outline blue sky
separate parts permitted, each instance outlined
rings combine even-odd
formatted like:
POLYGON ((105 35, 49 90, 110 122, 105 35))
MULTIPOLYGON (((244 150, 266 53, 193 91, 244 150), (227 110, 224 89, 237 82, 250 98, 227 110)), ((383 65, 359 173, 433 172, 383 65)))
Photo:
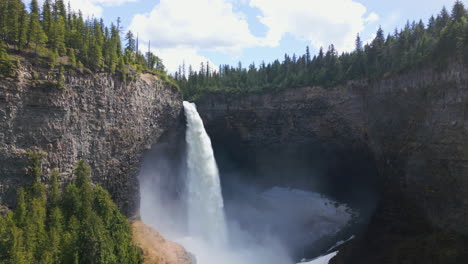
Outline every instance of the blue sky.
POLYGON ((315 53, 321 45, 326 47, 333 42, 340 52, 353 49, 355 36, 359 32, 364 41, 372 38, 380 24, 385 32, 393 32, 395 27, 401 28, 408 20, 418 20, 422 18, 425 23, 431 14, 437 14, 444 5, 450 10, 455 0, 399 0, 387 1, 365 0, 187 0, 70 0, 73 9, 81 9, 87 15, 102 16, 107 24, 121 17, 125 31, 131 29, 140 36, 140 48, 147 50, 147 41, 151 40, 153 52, 162 58, 169 71, 174 71, 180 63, 192 64, 197 68, 201 61, 208 61, 213 65, 226 64, 237 65, 239 60, 246 66, 252 62, 259 63, 263 60, 267 62, 283 58, 284 54, 304 54, 306 45, 310 46, 311 52, 315 53))

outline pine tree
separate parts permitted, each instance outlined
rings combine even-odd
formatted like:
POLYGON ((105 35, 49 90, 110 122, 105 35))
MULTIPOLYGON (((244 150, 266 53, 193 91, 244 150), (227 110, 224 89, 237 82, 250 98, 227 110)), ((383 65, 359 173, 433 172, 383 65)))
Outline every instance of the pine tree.
POLYGON ((306 48, 306 63, 308 66, 311 62, 311 57, 309 47, 308 45, 306 48))
POLYGON ((32 253, 28 250, 24 240, 24 234, 23 230, 16 225, 16 221, 12 213, 10 211, 5 217, 3 221, 5 225, 5 230, 6 230, 0 239, 2 240, 1 245, 2 251, 0 254, 5 254, 6 263, 25 264, 29 264, 34 262, 32 253))
POLYGON ((92 189, 90 177, 90 168, 88 164, 84 160, 80 160, 76 166, 74 172, 76 179, 76 185, 80 193, 81 197, 81 212, 83 216, 83 219, 90 217, 92 205, 91 204, 93 199, 92 194, 93 194, 92 189))
POLYGON ((81 197, 80 195, 80 191, 75 184, 71 184, 66 187, 64 194, 63 201, 63 206, 65 210, 63 212, 65 216, 69 219, 72 217, 80 218, 81 219, 83 218, 81 213, 82 203, 81 197))
POLYGON ((57 50, 58 54, 63 55, 65 55, 66 51, 65 42, 65 21, 63 17, 59 16, 51 22, 51 29, 49 41, 49 45, 50 49, 57 50))
POLYGON ((5 26, 6 32, 5 41, 9 44, 18 45, 20 34, 20 30, 22 13, 24 10, 24 5, 21 0, 8 0, 6 4, 6 22, 5 26))
POLYGON ((42 16, 42 23, 43 29, 50 41, 51 37, 51 33, 52 19, 51 5, 50 0, 45 0, 43 6, 42 13, 41 18, 42 16))
POLYGON ((8 28, 7 25, 7 15, 8 1, 0 1, 0 40, 4 41, 7 37, 8 28))
POLYGON ((25 11, 25 6, 21 1, 21 5, 20 10, 21 8, 20 15, 19 30, 18 35, 17 50, 20 51, 26 48, 27 48, 27 39, 29 20, 29 14, 25 11))
POLYGON ((39 17, 39 9, 38 5, 37 0, 31 0, 30 10, 31 8, 30 18, 27 37, 28 35, 28 42, 27 40, 28 45, 33 45, 34 48, 36 53, 37 53, 39 49, 43 47, 43 46, 47 40, 47 37, 41 27, 39 17))
POLYGON ((60 16, 65 19, 67 16, 64 1, 62 0, 55 0, 55 2, 53 6, 53 13, 55 18, 58 19, 60 16))
POLYGON ((62 250, 62 244, 63 238, 62 238, 64 219, 60 207, 56 206, 51 208, 48 225, 49 230, 48 235, 48 244, 47 250, 49 253, 51 261, 50 263, 59 263, 62 256, 61 252, 62 250))
POLYGON ((27 251, 31 253, 34 259, 41 259, 46 245, 47 235, 45 227, 46 217, 46 205, 47 201, 46 196, 45 186, 39 182, 35 182, 28 190, 28 194, 25 200, 26 208, 26 213, 24 217, 24 228, 23 226, 25 246, 27 251))
POLYGON ((51 178, 49 186, 49 206, 52 208, 57 207, 60 205, 61 197, 60 189, 58 181, 58 177, 59 175, 58 171, 54 170, 53 172, 52 170, 51 178))
POLYGON ((18 226, 19 227, 24 228, 26 225, 27 203, 26 205, 26 196, 25 192, 23 188, 19 188, 17 194, 17 201, 15 213, 14 215, 14 219, 18 226))
POLYGON ((450 19, 449 13, 448 12, 445 6, 444 6, 439 15, 437 16, 436 21, 436 26, 437 34, 439 34, 444 27, 449 23, 450 19))
POLYGON ((363 48, 363 46, 359 33, 358 33, 356 37, 355 44, 355 51, 359 53, 360 52, 362 52, 363 48))
POLYGON ((126 34, 125 39, 127 42, 125 48, 125 63, 128 64, 133 64, 134 62, 134 56, 136 48, 136 41, 135 41, 133 33, 130 31, 129 30, 126 34))
POLYGON ((70 48, 69 51, 69 58, 71 67, 75 68, 77 65, 76 59, 75 52, 73 48, 70 48))
POLYGON ((453 6, 451 15, 452 21, 457 22, 462 22, 462 18, 463 20, 464 18, 466 23, 467 14, 467 10, 465 8, 464 4, 459 0, 457 0, 453 6))
POLYGON ((67 230, 68 231, 64 232, 62 243, 63 241, 62 248, 62 263, 66 263, 77 264, 79 263, 79 246, 78 241, 79 235, 80 223, 76 216, 72 215, 69 219, 67 225, 67 230))

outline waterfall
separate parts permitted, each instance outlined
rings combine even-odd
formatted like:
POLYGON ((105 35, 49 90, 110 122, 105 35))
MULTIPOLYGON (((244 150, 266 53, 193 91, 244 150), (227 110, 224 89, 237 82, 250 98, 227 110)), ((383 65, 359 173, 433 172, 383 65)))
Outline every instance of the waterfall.
POLYGON ((225 244, 227 237, 226 226, 224 212, 224 205, 222 195, 218 169, 214 155, 210 139, 204 128, 203 122, 197 111, 195 104, 184 101, 183 104, 187 121, 186 137, 187 149, 187 186, 188 224, 189 232, 191 236, 200 238, 215 245, 221 245, 225 244))
MULTIPOLYGON (((323 237, 333 235, 349 221, 352 215, 346 206, 336 206, 335 202, 325 198, 316 193, 281 187, 275 187, 268 190, 247 183, 234 181, 236 192, 234 199, 230 199, 226 206, 229 210, 225 216, 225 211, 218 169, 211 143, 194 103, 183 102, 187 124, 186 126, 185 143, 171 141, 158 143, 147 155, 139 175, 141 195, 141 214, 144 222, 155 228, 168 238, 182 245, 200 264, 254 264, 263 263, 276 264, 295 263, 290 253, 297 249, 302 249, 304 243, 314 242, 323 237), (173 148, 177 148, 176 158, 173 148)), ((310 263, 318 263, 332 255, 327 255, 310 263)))

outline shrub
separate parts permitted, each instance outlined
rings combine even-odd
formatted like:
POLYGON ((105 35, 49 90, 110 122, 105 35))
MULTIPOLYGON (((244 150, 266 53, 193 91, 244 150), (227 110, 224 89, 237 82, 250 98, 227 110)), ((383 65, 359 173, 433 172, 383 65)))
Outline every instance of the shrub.
POLYGON ((0 43, 0 76, 13 77, 16 69, 15 65, 12 63, 11 59, 2 43, 0 43))

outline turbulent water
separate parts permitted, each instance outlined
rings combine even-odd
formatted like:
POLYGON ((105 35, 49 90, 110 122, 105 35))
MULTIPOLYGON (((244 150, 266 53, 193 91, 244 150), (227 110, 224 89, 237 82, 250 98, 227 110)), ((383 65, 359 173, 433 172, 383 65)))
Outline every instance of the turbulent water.
MULTIPOLYGON (((197 263, 204 264, 257 264, 261 263, 274 264, 291 264, 297 261, 301 251, 324 236, 333 235, 350 220, 351 216, 346 205, 339 205, 317 193, 279 187, 268 189, 240 182, 230 183, 236 193, 224 202, 223 199, 219 174, 210 139, 194 104, 184 101, 184 109, 187 122, 185 143, 178 141, 179 149, 174 142, 161 143, 154 146, 146 156, 139 176, 140 180, 141 202, 140 210, 143 221, 161 232, 164 236, 181 244, 196 257, 197 263)), ((310 263, 325 263, 327 255, 310 263)))
POLYGON ((223 200, 218 169, 215 159, 210 139, 204 128, 202 120, 197 111, 195 104, 187 102, 183 102, 187 123, 186 137, 187 151, 187 190, 188 222, 189 232, 191 236, 201 238, 210 243, 218 245, 226 243, 227 239, 223 200))

